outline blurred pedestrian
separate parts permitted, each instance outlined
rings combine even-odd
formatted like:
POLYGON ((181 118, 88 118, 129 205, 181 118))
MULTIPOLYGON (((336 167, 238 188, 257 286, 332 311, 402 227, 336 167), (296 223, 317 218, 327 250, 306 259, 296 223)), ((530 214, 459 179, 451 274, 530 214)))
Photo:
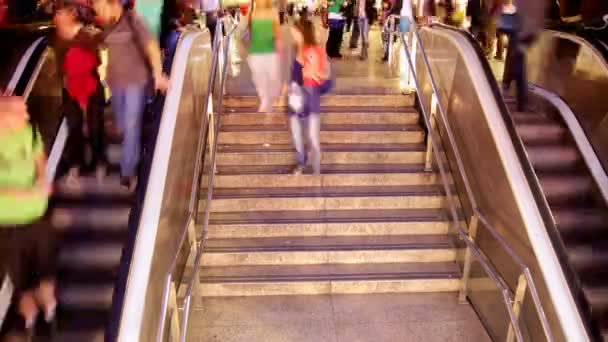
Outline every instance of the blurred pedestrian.
POLYGON ((280 34, 280 23, 279 18, 275 10, 273 9, 272 0, 256 0, 249 18, 249 29, 250 33, 248 52, 248 63, 257 94, 260 100, 259 112, 271 112, 275 98, 279 95, 280 89, 280 78, 279 57, 277 50, 281 47, 280 34))
POLYGON ((123 134, 123 138, 121 162, 121 184, 133 190, 136 184, 137 168, 140 160, 143 123, 143 116, 147 99, 150 95, 149 86, 150 82, 154 82, 154 89, 158 91, 165 91, 168 87, 168 80, 162 69, 160 47, 141 17, 131 10, 125 10, 119 0, 94 0, 95 11, 103 23, 104 29, 104 42, 108 48, 107 82, 110 87, 112 95, 111 103, 115 117, 115 121, 123 134))
POLYGON ((93 23, 94 15, 91 8, 81 5, 77 0, 65 0, 57 11, 54 19, 57 35, 67 46, 62 57, 61 68, 64 81, 64 101, 63 110, 69 126, 69 135, 64 154, 69 167, 67 185, 71 187, 79 187, 79 174, 83 171, 95 171, 99 181, 105 176, 107 163, 104 124, 104 90, 97 70, 101 62, 98 49, 98 43, 95 39, 98 33, 94 28, 85 25, 93 23), (86 145, 90 145, 92 153, 90 163, 86 163, 85 150, 86 145))
POLYGON ((329 34, 326 46, 327 55, 332 58, 342 58, 342 55, 340 51, 343 39, 343 32, 345 23, 345 19, 342 10, 343 0, 328 0, 328 18, 329 34))
POLYGON ((0 262, 8 274, 14 287, 12 300, 13 309, 25 323, 10 322, 8 329, 11 335, 23 335, 27 332, 19 331, 18 327, 30 329, 34 326, 41 311, 44 320, 48 322, 54 319, 57 302, 55 295, 55 251, 52 229, 45 218, 51 187, 46 174, 46 159, 42 138, 37 128, 30 124, 26 106, 23 100, 18 97, 0 96, 0 262))

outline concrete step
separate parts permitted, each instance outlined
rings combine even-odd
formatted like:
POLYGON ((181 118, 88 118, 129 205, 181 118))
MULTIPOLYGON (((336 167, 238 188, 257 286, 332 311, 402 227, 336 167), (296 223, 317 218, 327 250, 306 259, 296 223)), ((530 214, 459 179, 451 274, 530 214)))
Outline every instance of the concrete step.
POLYGON ((590 305, 593 316, 599 321, 603 321, 605 322, 608 318, 608 286, 598 286, 596 287, 584 287, 583 291, 585 298, 590 305))
MULTIPOLYGON (((419 125, 325 125, 321 130, 320 138, 322 143, 342 143, 346 144, 351 143, 396 143, 423 143, 425 134, 419 125)), ((287 126, 281 125, 250 125, 246 126, 240 125, 224 125, 221 130, 218 141, 222 144, 289 144, 293 141, 291 135, 287 126)))
MULTIPOLYGON (((274 266, 241 266, 219 267, 202 267, 200 275, 201 281, 200 296, 249 296, 294 295, 351 294, 373 293, 444 292, 450 292, 459 290, 460 272, 456 262, 428 262, 426 263, 396 263, 351 265, 337 264, 274 266)), ((186 288, 181 287, 177 297, 183 297, 186 288)))
POLYGON ((57 206, 52 209, 51 214, 51 222, 56 229, 63 230, 73 227, 86 227, 90 229, 117 229, 115 230, 125 229, 128 225, 130 210, 128 207, 113 208, 79 208, 63 207, 57 206))
POLYGON ((354 210, 332 211, 282 211, 211 213, 208 231, 209 238, 241 238, 274 237, 325 236, 379 236, 448 234, 450 225, 446 211, 434 209, 401 209, 399 210, 354 210))
POLYGON ((206 241, 205 250, 201 265, 210 266, 281 265, 339 264, 390 263, 426 262, 443 262, 456 260, 457 251, 452 245, 450 238, 446 235, 406 235, 404 236, 348 236, 306 237, 254 238, 224 239, 210 239, 206 241))
MULTIPOLYGON (((413 93, 404 95, 384 95, 380 96, 374 95, 336 95, 322 96, 320 105, 334 107, 338 106, 351 107, 361 106, 364 107, 380 107, 379 109, 387 107, 410 107, 414 106, 415 96, 413 93)), ((233 107, 238 108, 247 107, 255 109, 259 106, 258 98, 254 96, 227 96, 223 101, 223 105, 227 108, 233 107)), ((286 107, 286 98, 279 98, 275 103, 275 107, 286 107)))
POLYGON ((570 145, 552 145, 550 146, 527 146, 526 151, 534 169, 538 172, 564 172, 571 171, 584 166, 582 158, 576 146, 570 145))
MULTIPOLYGON (((327 187, 293 187, 271 188, 220 188, 214 189, 211 207, 211 212, 282 210, 318 210, 381 209, 443 208, 446 203, 443 188, 438 185, 412 185, 408 186, 385 186, 327 187)), ((199 210, 205 210, 201 206, 199 210)))
POLYGON ((558 205, 562 206, 567 204, 578 205, 583 205, 591 198, 594 187, 594 183, 592 178, 585 174, 573 175, 569 174, 567 175, 540 175, 539 178, 543 191, 547 200, 550 205, 558 205))
POLYGON ((608 213, 598 208, 557 208, 553 210, 553 216, 555 220, 562 237, 566 241, 583 242, 585 241, 590 242, 599 237, 605 241, 608 236, 608 213))
MULTIPOLYGON (((322 158, 322 164, 370 164, 393 163, 424 163, 426 147, 422 144, 383 144, 375 143, 373 144, 322 144, 323 153, 322 158)), ((283 165, 288 164, 295 165, 296 161, 295 151, 291 144, 276 144, 221 144, 218 148, 219 154, 216 161, 219 166, 226 165, 283 165)))
POLYGON ((79 177, 79 186, 69 186, 66 181, 68 178, 64 177, 54 183, 55 189, 54 187, 55 194, 63 194, 67 197, 82 197, 90 194, 93 195, 103 195, 101 196, 113 195, 119 197, 129 197, 133 195, 128 189, 120 184, 120 176, 117 174, 106 175, 103 180, 99 180, 92 176, 83 176, 79 177))
POLYGON ((123 247, 123 243, 114 242, 98 243, 94 241, 90 241, 87 243, 74 244, 69 246, 65 245, 61 249, 59 253, 58 263, 61 268, 73 270, 97 268, 102 269, 106 269, 117 268, 119 265, 123 247))
POLYGON ((527 145, 537 145, 546 144, 553 145, 561 143, 568 136, 568 132, 566 128, 557 122, 547 122, 543 123, 527 123, 517 124, 517 130, 523 142, 527 145))
MULTIPOLYGON (((336 108, 330 111, 324 110, 321 116, 322 125, 341 124, 418 124, 419 113, 412 108, 397 109, 392 111, 377 112, 377 108, 369 108, 369 111, 359 108, 336 108)), ((258 113, 254 111, 245 111, 237 109, 230 109, 222 114, 221 121, 222 126, 227 125, 288 125, 288 116, 284 113, 279 112, 269 113, 258 113)))
POLYGON ((90 342, 104 342, 105 336, 105 330, 102 328, 88 331, 59 331, 55 332, 51 338, 50 342, 81 342, 85 341, 90 342))
MULTIPOLYGON (((264 165, 220 166, 214 178, 214 186, 221 188, 232 188, 252 186, 259 187, 281 187, 285 185, 294 186, 351 186, 392 185, 421 185, 438 183, 440 179, 436 173, 425 171, 422 164, 327 164, 323 166, 322 175, 318 177, 311 177, 312 169, 306 170, 304 175, 291 175, 294 165, 264 165)), ((204 176, 204 185, 208 176, 204 176)))
POLYGON ((114 288, 114 284, 112 283, 100 284, 76 284, 78 285, 71 284, 67 285, 63 284, 58 288, 58 300, 60 305, 67 305, 74 308, 77 307, 84 309, 91 309, 110 310, 112 303, 112 299, 114 288))

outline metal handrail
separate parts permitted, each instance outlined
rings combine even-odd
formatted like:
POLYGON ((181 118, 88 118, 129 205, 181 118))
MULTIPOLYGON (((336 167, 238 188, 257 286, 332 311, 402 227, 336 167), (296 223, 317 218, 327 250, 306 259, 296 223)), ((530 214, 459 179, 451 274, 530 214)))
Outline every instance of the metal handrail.
MULTIPOLYGON (((474 213, 512 258, 520 267, 528 285, 546 337, 548 341, 554 341, 534 282, 528 267, 498 232, 481 211, 474 195, 458 148, 456 143, 445 111, 423 46, 419 35, 416 23, 412 21, 412 27, 425 67, 427 71, 434 95, 436 96, 438 109, 446 127, 446 132, 450 143, 453 147, 458 169, 462 176, 465 190, 473 208, 474 213)), ((456 211, 450 188, 448 184, 443 163, 439 154, 435 152, 435 157, 440 171, 450 206, 450 212, 461 237, 470 249, 479 259, 484 268, 496 282, 501 289, 516 337, 519 342, 523 340, 519 323, 511 306, 510 296, 505 295, 505 291, 510 291, 503 281, 496 281, 498 276, 497 272, 489 263, 461 225, 456 211)), ((401 34, 402 43, 408 63, 416 85, 418 97, 420 101, 425 123, 429 131, 429 139, 434 151, 440 151, 435 141, 434 134, 428 115, 424 106, 424 100, 420 91, 418 80, 404 35, 401 34)))
MULTIPOLYGON (((432 88, 437 97, 438 107, 446 126, 446 130, 450 143, 454 148, 454 152, 456 157, 459 171, 463 176, 463 180, 468 197, 471 202, 473 212, 486 227, 491 234, 518 265, 528 284, 538 314, 546 337, 548 341, 553 341, 551 330, 539 296, 529 268, 498 231, 493 224, 491 224, 484 214, 479 206, 471 188, 469 180, 463 165, 459 150, 455 142, 449 122, 442 106, 436 84, 430 68, 426 54, 424 51, 420 37, 414 23, 414 30, 416 37, 417 43, 421 50, 421 54, 431 83, 432 88)), ((442 27, 448 27, 443 24, 433 24, 442 27)))
POLYGON ((181 249, 186 240, 187 233, 191 222, 195 221, 197 212, 196 207, 197 198, 200 191, 200 180, 203 160, 206 143, 207 110, 213 87, 218 57, 218 43, 221 32, 220 22, 218 21, 216 28, 216 32, 213 38, 212 47, 212 59, 207 92, 205 96, 205 111, 203 114, 203 120, 200 129, 195 165, 188 210, 188 216, 181 233, 179 243, 176 251, 165 277, 162 299, 162 303, 157 337, 157 341, 161 342, 164 332, 165 323, 168 307, 172 277, 177 265, 177 261, 181 249))
POLYGON ((494 226, 489 221, 482 212, 474 195, 470 183, 469 178, 464 167, 461 156, 452 131, 445 111, 440 99, 439 92, 429 64, 427 56, 423 47, 415 21, 412 25, 425 67, 428 73, 433 92, 437 98, 437 105, 442 118, 446 126, 446 132, 450 143, 453 147, 458 169, 462 176, 468 198, 470 201, 474 212, 494 237, 511 257, 518 265, 523 273, 530 288, 535 306, 548 341, 553 341, 552 335, 546 315, 540 302, 540 298, 536 290, 536 287, 531 275, 529 268, 506 241, 494 226))
MULTIPOLYGON (((523 342, 523 338, 519 324, 515 314, 510 304, 511 302, 510 291, 508 287, 500 277, 497 272, 491 265, 462 227, 456 207, 453 199, 451 187, 449 186, 447 174, 441 157, 438 153, 434 153, 439 170, 446 196, 448 200, 450 213, 453 223, 456 227, 461 238, 467 246, 477 257, 480 261, 483 268, 499 288, 505 302, 511 322, 514 327, 516 337, 519 342, 523 342)), ((414 81, 417 91, 417 96, 421 104, 424 104, 424 98, 421 92, 417 74, 414 70, 414 66, 410 56, 408 48, 402 33, 401 37, 407 59, 414 81)), ((434 131, 431 126, 430 118, 424 106, 420 105, 425 124, 429 130, 428 137, 432 146, 435 151, 439 151, 439 146, 434 136, 434 131)))
MULTIPOLYGON (((216 158, 220 127, 220 121, 223 104, 223 93, 227 71, 228 53, 232 34, 236 31, 237 25, 234 25, 226 35, 223 46, 225 58, 221 71, 220 82, 220 95, 218 101, 218 108, 217 113, 214 113, 215 117, 214 124, 214 136, 209 172, 207 191, 207 197, 205 205, 205 210, 202 235, 197 247, 197 251, 193 266, 192 276, 188 284, 184 301, 182 323, 182 328, 180 334, 180 341, 185 342, 192 294, 193 289, 198 277, 197 273, 199 269, 204 247, 204 243, 207 235, 213 189, 213 183, 216 158)), ((218 28, 216 35, 222 33, 218 28)))

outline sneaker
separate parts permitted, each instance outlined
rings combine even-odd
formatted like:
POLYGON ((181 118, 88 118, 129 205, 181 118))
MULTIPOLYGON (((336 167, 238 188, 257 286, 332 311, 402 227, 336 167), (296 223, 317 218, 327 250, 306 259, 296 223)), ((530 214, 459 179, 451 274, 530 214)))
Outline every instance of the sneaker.
POLYGON ((32 328, 35 324, 36 318, 39 312, 35 297, 35 294, 31 291, 26 291, 21 294, 21 298, 19 298, 18 307, 18 312, 22 317, 25 323, 25 328, 28 329, 32 328))
POLYGON ((301 165, 297 165, 292 171, 292 174, 295 175, 302 175, 304 171, 305 167, 306 166, 301 165))
POLYGON ((102 183, 105 178, 107 174, 107 167, 104 165, 98 165, 96 169, 95 174, 96 178, 99 183, 102 183))
POLYGON ((136 177, 128 177, 122 176, 120 181, 121 185, 127 188, 130 192, 134 192, 136 188, 137 182, 136 177))
POLYGON ((69 188, 74 189, 79 189, 81 184, 80 183, 80 172, 79 168, 75 167, 72 167, 68 172, 68 174, 66 180, 66 184, 69 188))
POLYGON ((39 304, 43 309, 44 313, 44 319, 46 322, 50 322, 54 320, 56 312, 57 302, 55 295, 55 285, 54 281, 42 281, 39 287, 36 291, 35 295, 37 300, 39 304))

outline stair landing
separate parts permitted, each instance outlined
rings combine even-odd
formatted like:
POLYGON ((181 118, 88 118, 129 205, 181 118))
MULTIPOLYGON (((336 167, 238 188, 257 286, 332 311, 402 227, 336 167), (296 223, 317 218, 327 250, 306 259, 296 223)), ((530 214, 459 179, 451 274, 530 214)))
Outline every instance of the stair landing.
POLYGON ((453 341, 469 341, 482 342, 491 341, 472 308, 468 305, 458 304, 457 297, 450 293, 433 293, 427 294, 326 295, 314 296, 284 296, 204 298, 200 306, 193 306, 190 315, 191 322, 187 341, 262 341, 266 342, 291 341, 305 342, 404 341, 442 342, 453 341))

